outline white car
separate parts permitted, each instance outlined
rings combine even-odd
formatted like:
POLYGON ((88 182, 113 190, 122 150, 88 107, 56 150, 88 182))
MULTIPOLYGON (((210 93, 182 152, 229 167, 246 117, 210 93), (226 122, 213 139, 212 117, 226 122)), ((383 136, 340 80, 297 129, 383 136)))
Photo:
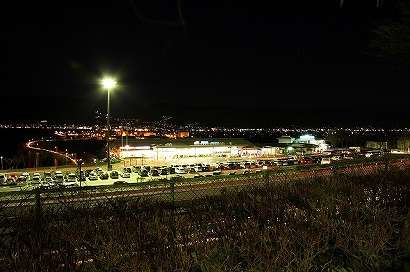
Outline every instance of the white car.
POLYGON ((92 171, 91 173, 90 171, 88 178, 90 181, 93 180, 98 180, 98 176, 96 172, 92 171))
POLYGON ((186 174, 187 173, 185 167, 180 167, 182 166, 175 168, 175 173, 178 174, 186 174))
POLYGON ((38 175, 33 175, 32 179, 31 180, 31 184, 38 185, 42 182, 40 181, 42 181, 40 176, 38 175))
POLYGON ((45 188, 51 188, 55 186, 55 182, 54 179, 50 178, 52 177, 46 176, 42 183, 42 187, 45 188))
POLYGON ((322 165, 329 164, 331 163, 331 159, 329 158, 322 158, 321 163, 322 165))
POLYGON ((33 173, 33 178, 36 177, 40 178, 41 180, 41 176, 40 173, 33 173))
POLYGON ((26 180, 29 181, 30 179, 30 174, 28 172, 24 172, 20 175, 26 177, 26 180))
POLYGON ((45 183, 54 183, 55 182, 53 178, 48 176, 46 176, 44 180, 45 183))
POLYGON ((126 178, 130 178, 130 173, 125 171, 120 174, 122 176, 120 177, 126 178))
POLYGON ((65 186, 76 186, 77 184, 77 178, 75 174, 73 173, 69 173, 67 176, 65 184, 65 186))
POLYGON ((61 183, 59 184, 63 183, 64 179, 64 176, 62 172, 60 171, 56 171, 55 174, 55 182, 57 183, 61 183))

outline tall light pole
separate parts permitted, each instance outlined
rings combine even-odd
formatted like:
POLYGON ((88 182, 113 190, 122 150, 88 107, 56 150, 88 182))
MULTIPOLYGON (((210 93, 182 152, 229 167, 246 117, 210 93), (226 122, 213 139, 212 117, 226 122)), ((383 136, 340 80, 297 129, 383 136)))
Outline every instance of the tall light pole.
POLYGON ((111 131, 110 122, 110 89, 114 87, 116 85, 116 81, 107 78, 103 80, 103 85, 107 90, 107 170, 111 172, 112 168, 110 160, 110 135, 111 131))
POLYGON ((85 175, 82 174, 82 170, 81 167, 83 163, 82 159, 78 159, 77 162, 79 169, 79 178, 80 186, 81 188, 83 178, 85 178, 85 175))
POLYGON ((1 170, 3 170, 3 156, 1 156, 1 170))

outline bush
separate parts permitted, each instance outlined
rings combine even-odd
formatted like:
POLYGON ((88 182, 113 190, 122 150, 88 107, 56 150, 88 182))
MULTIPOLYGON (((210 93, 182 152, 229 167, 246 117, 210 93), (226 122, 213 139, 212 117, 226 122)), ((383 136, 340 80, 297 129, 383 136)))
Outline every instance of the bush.
POLYGON ((285 183, 263 187, 248 186, 226 191, 222 194, 184 202, 176 206, 163 202, 121 197, 105 202, 67 203, 63 210, 49 211, 42 214, 41 228, 33 224, 33 218, 23 217, 3 230, 0 251, 3 271, 232 271, 369 271, 404 270, 409 258, 410 217, 408 206, 409 201, 410 169, 389 170, 367 174, 348 174, 301 179, 285 183))

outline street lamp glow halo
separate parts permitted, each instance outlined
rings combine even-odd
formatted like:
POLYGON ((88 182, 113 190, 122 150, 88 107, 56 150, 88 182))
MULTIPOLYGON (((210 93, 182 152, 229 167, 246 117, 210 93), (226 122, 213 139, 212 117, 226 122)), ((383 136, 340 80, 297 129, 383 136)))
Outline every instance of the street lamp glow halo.
POLYGON ((104 87, 109 89, 115 86, 116 85, 116 81, 112 79, 103 79, 103 81, 102 82, 104 87))

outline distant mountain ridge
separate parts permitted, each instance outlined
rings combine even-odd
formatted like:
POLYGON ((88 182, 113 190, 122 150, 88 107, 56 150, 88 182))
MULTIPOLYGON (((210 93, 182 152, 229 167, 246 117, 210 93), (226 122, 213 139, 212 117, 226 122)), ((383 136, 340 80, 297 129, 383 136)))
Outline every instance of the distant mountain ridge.
MULTIPOLYGON (((111 111, 112 123, 114 124, 118 118, 136 119, 149 122, 160 121, 165 115, 172 118, 167 122, 178 125, 194 123, 204 126, 213 127, 219 126, 234 127, 288 127, 292 126, 307 127, 318 127, 329 126, 342 127, 365 126, 396 127, 408 127, 409 114, 403 111, 389 112, 379 109, 348 110, 336 109, 294 108, 289 107, 277 108, 259 108, 255 106, 248 106, 245 100, 243 105, 237 106, 205 106, 158 102, 159 103, 147 103, 131 101, 118 101, 114 99, 111 102, 111 111)), ((31 123, 42 120, 48 120, 49 123, 60 124, 105 124, 107 105, 105 100, 94 100, 85 98, 42 96, 34 97, 0 96, 2 103, 2 113, 0 119, 0 124, 25 123, 31 123), (96 111, 100 112, 100 118, 96 119, 96 111)))

